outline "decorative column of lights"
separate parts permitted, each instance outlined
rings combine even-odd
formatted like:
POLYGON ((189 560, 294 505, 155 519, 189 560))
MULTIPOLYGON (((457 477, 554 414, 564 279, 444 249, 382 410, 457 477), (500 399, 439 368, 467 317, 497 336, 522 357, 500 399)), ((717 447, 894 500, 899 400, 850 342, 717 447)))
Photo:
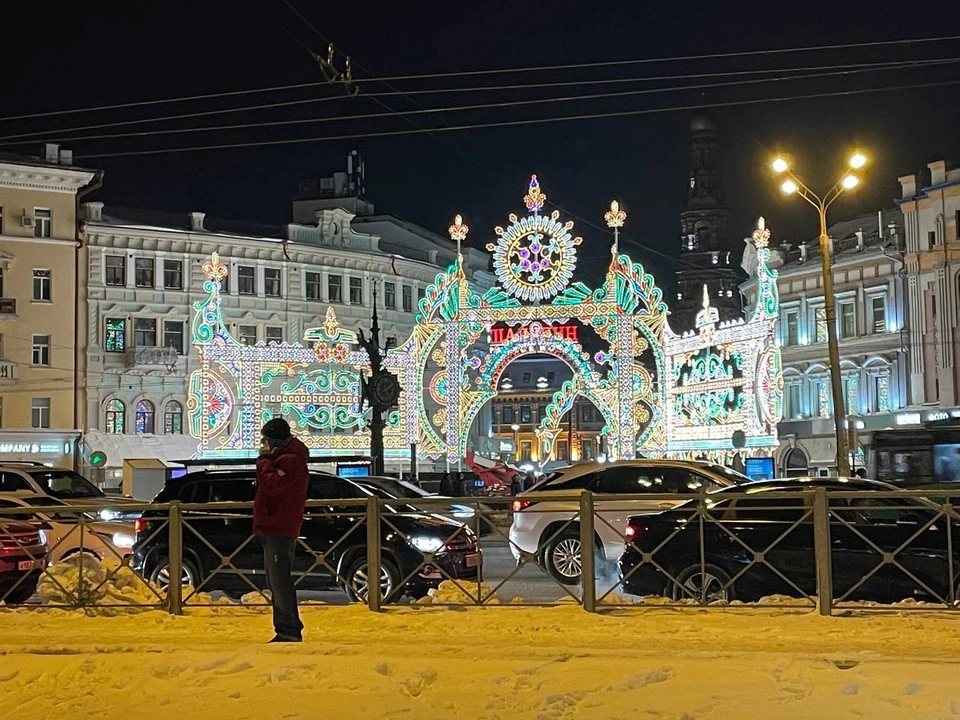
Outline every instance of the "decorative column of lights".
MULTIPOLYGON (((758 304, 750 323, 703 323, 698 332, 676 337, 667 324, 668 308, 652 276, 618 249, 618 232, 626 216, 614 202, 606 219, 614 234, 614 256, 603 284, 594 290, 572 279, 580 238, 572 235, 573 222, 540 214, 547 199, 534 175, 524 197, 529 216, 510 215, 510 226, 497 229, 497 241, 489 245, 499 283, 481 296, 471 292, 462 266, 462 244, 469 230, 459 215, 449 227, 450 237, 457 242, 457 260, 424 290, 409 340, 388 353, 382 364, 401 379, 404 386, 398 410, 388 413, 384 439, 387 457, 404 457, 414 441, 422 458, 457 460, 466 452, 470 427, 481 407, 498 393, 500 380, 510 363, 522 355, 547 354, 565 361, 574 375, 555 396, 538 430, 547 460, 563 419, 580 395, 596 405, 604 420, 608 457, 622 459, 638 456, 706 454, 719 459, 732 455, 731 431, 743 428, 749 452, 772 452, 783 395, 778 351, 773 340, 778 308, 776 273, 767 266, 769 233, 760 227, 754 237, 758 258, 758 304), (592 355, 558 327, 574 322, 593 329, 607 346, 592 355), (510 327, 503 340, 488 348, 477 343, 496 324, 510 327)), ((248 456, 256 452, 258 423, 279 406, 297 428, 332 431, 300 433, 312 450, 321 454, 367 451, 371 444, 357 398, 360 374, 369 373, 369 358, 355 333, 341 327, 331 307, 323 324, 304 332, 304 343, 243 346, 230 336, 220 317, 220 283, 226 269, 215 255, 204 265, 206 298, 196 304, 192 335, 202 363, 190 379, 189 427, 200 442, 200 455, 248 456)))
POLYGON ((619 229, 624 225, 627 215, 625 211, 621 209, 618 200, 611 200, 610 209, 604 213, 604 219, 608 227, 614 230, 614 241, 612 249, 612 254, 615 258, 619 252, 619 229))
MULTIPOLYGON (((771 162, 774 172, 787 178, 781 183, 781 190, 786 194, 797 194, 810 204, 817 212, 819 220, 819 246, 822 270, 824 298, 824 314, 826 324, 837 455, 838 476, 850 476, 850 450, 847 446, 845 404, 836 323, 836 309, 833 285, 832 254, 831 240, 827 232, 826 214, 830 206, 845 191, 857 187, 860 181, 858 176, 848 171, 821 197, 807 186, 790 168, 790 164, 784 157, 777 157, 771 162)), ((858 150, 848 159, 849 170, 860 170, 867 164, 867 157, 858 150)))

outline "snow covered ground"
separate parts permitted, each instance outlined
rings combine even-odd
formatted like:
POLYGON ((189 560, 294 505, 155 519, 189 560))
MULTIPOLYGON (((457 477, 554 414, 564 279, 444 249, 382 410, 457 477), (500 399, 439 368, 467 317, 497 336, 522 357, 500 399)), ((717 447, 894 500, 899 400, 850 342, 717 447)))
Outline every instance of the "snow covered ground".
POLYGON ((424 605, 391 609, 377 616, 362 607, 305 607, 306 641, 301 645, 265 645, 272 632, 266 609, 231 606, 190 610, 180 618, 156 610, 104 617, 53 609, 0 610, 0 718, 46 718, 253 720, 367 718, 545 720, 573 718, 698 720, 708 718, 871 718, 960 718, 960 616, 908 613, 830 618, 784 610, 628 608, 593 616, 572 605, 551 608, 509 607, 455 609, 424 605))

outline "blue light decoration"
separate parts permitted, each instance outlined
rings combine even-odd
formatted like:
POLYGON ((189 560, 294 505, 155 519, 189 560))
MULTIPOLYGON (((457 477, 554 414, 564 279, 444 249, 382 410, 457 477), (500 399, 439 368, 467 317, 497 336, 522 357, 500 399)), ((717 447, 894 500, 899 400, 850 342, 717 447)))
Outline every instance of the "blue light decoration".
MULTIPOLYGON (((777 444, 776 426, 783 407, 782 365, 774 334, 779 308, 775 271, 769 267, 769 232, 761 220, 752 240, 757 250, 758 301, 749 321, 721 322, 706 297, 694 331, 677 336, 669 327, 667 305, 652 275, 618 249, 618 234, 627 214, 614 202, 604 218, 614 234, 611 261, 603 284, 594 289, 573 280, 581 238, 573 235, 573 225, 557 213, 541 214, 547 199, 536 176, 532 176, 523 199, 529 214, 521 219, 511 213, 507 228, 496 228, 497 241, 488 245, 499 284, 481 296, 470 290, 461 256, 424 291, 409 339, 386 354, 385 365, 398 376, 402 390, 398 408, 389 414, 385 439, 387 457, 406 456, 410 443, 416 443, 421 458, 456 460, 466 455, 470 427, 484 405, 496 395, 503 372, 517 357, 545 353, 568 363, 573 375, 552 398, 536 432, 541 441, 540 463, 548 461, 565 418, 580 395, 594 404, 603 418, 606 456, 611 460, 648 456, 703 457, 725 462, 733 457, 733 433, 741 429, 747 437, 745 456, 769 457, 777 444), (606 346, 591 356, 564 328, 574 322, 593 329, 606 346), (485 341, 494 326, 509 328, 502 343, 489 347, 485 341)), ((369 451, 368 417, 357 408, 359 382, 370 366, 354 332, 341 327, 331 307, 322 326, 305 331, 303 343, 241 345, 228 333, 220 314, 220 284, 226 270, 215 254, 204 266, 206 299, 196 303, 192 337, 200 357, 200 368, 191 375, 187 425, 199 442, 199 454, 247 456, 257 451, 260 421, 278 412, 288 419, 315 455, 369 451)), ((459 248, 469 230, 458 215, 448 232, 459 248)))

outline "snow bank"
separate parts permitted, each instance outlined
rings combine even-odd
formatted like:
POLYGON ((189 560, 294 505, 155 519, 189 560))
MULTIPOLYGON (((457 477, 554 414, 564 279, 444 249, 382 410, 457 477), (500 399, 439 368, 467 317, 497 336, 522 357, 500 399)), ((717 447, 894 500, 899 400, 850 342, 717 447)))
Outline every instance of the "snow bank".
POLYGON ((433 604, 452 605, 475 605, 479 600, 483 600, 484 604, 500 604, 500 599, 491 596, 494 588, 484 583, 478 584, 474 582, 462 581, 458 584, 450 580, 443 580, 437 589, 430 589, 427 595, 415 601, 415 605, 429 605, 433 604))

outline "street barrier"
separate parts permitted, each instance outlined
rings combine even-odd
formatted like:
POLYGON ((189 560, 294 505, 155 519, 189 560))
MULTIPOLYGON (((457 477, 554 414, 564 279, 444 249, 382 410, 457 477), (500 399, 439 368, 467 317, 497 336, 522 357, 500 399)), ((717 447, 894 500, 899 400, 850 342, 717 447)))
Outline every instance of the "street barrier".
MULTIPOLYGON (((732 491, 719 493, 599 495, 584 491, 571 506, 571 496, 544 492, 518 497, 311 500, 307 504, 295 562, 295 583, 307 601, 314 593, 326 603, 360 601, 376 612, 406 603, 457 606, 577 604, 590 613, 612 608, 799 608, 827 615, 849 611, 958 610, 959 493, 940 490, 840 491, 812 487, 801 492, 732 491), (534 552, 522 549, 508 531, 517 514, 550 513, 534 552)), ((103 521, 103 506, 7 507, 0 510, 0 603, 31 607, 162 609, 177 615, 194 606, 269 605, 259 540, 252 535, 252 503, 230 502, 191 503, 123 504, 124 514, 140 514, 134 548, 126 540, 131 524, 103 521)))

